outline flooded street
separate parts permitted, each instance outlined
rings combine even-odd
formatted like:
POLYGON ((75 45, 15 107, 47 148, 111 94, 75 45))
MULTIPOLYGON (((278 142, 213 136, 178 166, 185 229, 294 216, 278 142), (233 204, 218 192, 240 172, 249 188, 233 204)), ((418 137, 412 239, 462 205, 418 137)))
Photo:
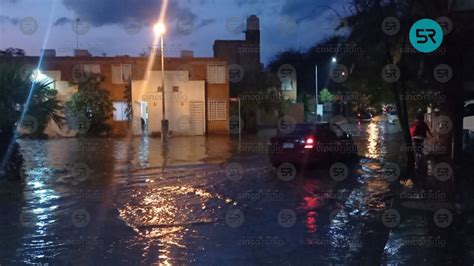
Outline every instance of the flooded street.
POLYGON ((254 138, 243 140, 241 152, 237 152, 238 142, 227 137, 194 137, 172 138, 167 149, 161 148, 161 141, 155 138, 26 140, 20 141, 25 160, 25 182, 4 182, 1 187, 0 196, 2 207, 0 230, 2 237, 0 265, 22 264, 77 265, 181 265, 185 264, 216 265, 250 265, 265 264, 310 265, 357 264, 374 265, 393 260, 393 247, 388 254, 386 247, 391 231, 390 224, 381 221, 380 214, 394 203, 389 181, 383 174, 382 169, 386 163, 400 161, 400 133, 396 126, 380 122, 343 125, 354 137, 359 148, 360 162, 346 163, 350 173, 340 180, 329 173, 330 164, 313 170, 303 170, 289 181, 271 168, 264 148, 267 140, 254 138))

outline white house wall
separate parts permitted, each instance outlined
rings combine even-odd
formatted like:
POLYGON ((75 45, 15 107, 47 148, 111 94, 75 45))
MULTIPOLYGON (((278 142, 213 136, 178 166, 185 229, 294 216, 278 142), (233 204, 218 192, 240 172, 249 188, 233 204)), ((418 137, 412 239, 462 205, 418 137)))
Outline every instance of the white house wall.
MULTIPOLYGON (((190 81, 186 78, 188 73, 187 71, 165 71, 165 97, 166 117, 169 121, 169 130, 175 135, 205 135, 205 81, 190 81), (190 103, 201 102, 203 107, 201 118, 202 123, 197 131, 192 128, 190 121, 190 103), (173 91, 173 86, 179 86, 179 92, 173 91)), ((157 132, 161 132, 162 108, 162 93, 157 91, 161 84, 161 71, 153 71, 150 76, 149 80, 133 80, 132 83, 133 120, 133 135, 141 135, 141 131, 140 108, 140 102, 148 102, 148 135, 157 132)))

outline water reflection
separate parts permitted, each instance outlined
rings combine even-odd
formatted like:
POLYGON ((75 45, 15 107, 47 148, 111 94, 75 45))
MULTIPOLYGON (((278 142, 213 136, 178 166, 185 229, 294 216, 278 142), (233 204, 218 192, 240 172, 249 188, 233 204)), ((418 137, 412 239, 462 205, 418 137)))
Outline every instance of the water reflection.
POLYGON ((196 167, 229 158, 232 144, 227 138, 216 138, 216 144, 210 143, 204 137, 188 138, 170 138, 170 147, 164 154, 160 139, 144 138, 116 139, 54 139, 46 141, 21 140, 20 144, 25 158, 25 184, 8 184, 14 188, 0 191, 0 198, 8 221, 0 222, 0 232, 3 239, 12 248, 1 248, 2 259, 0 263, 15 264, 53 262, 64 264, 79 252, 82 256, 76 261, 88 264, 97 260, 128 261, 133 263, 135 257, 128 245, 135 246, 146 263, 176 264, 176 249, 184 249, 187 244, 183 239, 194 232, 188 226, 216 222, 216 211, 226 202, 220 195, 200 186, 203 178, 210 178, 205 171, 196 172, 196 167), (103 256, 112 247, 123 252, 107 258, 103 256), (116 233, 128 241, 116 242, 116 233), (193 179, 186 185, 181 184, 182 178, 193 179), (133 237, 128 236, 127 228, 134 229, 133 237), (83 211, 82 216, 72 217, 78 210, 83 211), (117 223, 117 218, 124 223, 117 223))
POLYGON ((379 144, 379 140, 381 136, 379 134, 379 128, 377 124, 375 123, 370 123, 367 128, 367 134, 368 132, 367 141, 367 151, 365 154, 366 157, 374 159, 378 157, 379 153, 378 144, 379 144))

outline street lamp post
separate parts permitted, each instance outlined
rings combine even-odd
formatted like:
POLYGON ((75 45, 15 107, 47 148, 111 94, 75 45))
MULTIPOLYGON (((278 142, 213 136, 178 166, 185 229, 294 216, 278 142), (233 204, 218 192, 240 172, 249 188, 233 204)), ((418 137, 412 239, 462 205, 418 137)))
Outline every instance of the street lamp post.
MULTIPOLYGON (((318 66, 319 65, 315 64, 315 102, 316 120, 318 117, 318 89, 319 91, 318 84, 318 66)), ((337 63, 337 58, 332 56, 331 63, 337 63)))
POLYGON ((162 109, 161 132, 161 138, 163 143, 167 143, 168 141, 169 126, 169 122, 166 118, 165 99, 165 79, 164 70, 165 72, 164 63, 164 34, 166 30, 165 25, 162 23, 157 23, 154 27, 155 34, 160 37, 160 42, 161 64, 161 77, 162 85, 161 83, 162 93, 162 109))

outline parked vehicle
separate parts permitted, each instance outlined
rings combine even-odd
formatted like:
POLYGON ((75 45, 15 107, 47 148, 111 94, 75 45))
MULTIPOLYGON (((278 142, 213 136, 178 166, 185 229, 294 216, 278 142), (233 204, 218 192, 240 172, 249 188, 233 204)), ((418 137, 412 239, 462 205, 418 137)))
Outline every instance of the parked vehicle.
POLYGON ((397 111, 391 111, 388 115, 388 123, 391 123, 392 124, 399 120, 398 114, 397 111))
POLYGON ((357 118, 359 122, 369 122, 373 120, 373 116, 369 111, 365 110, 362 110, 357 113, 357 118))
POLYGON ((465 102, 464 109, 463 127, 463 131, 464 131, 468 141, 474 139, 474 100, 469 100, 465 102))
POLYGON ((349 159, 357 157, 357 147, 354 142, 351 135, 342 130, 337 124, 324 122, 322 123, 308 123, 296 124, 294 130, 290 133, 285 134, 280 132, 269 141, 269 153, 270 161, 274 167, 278 167, 282 163, 288 162, 300 167, 307 167, 324 160, 335 161, 349 159))

